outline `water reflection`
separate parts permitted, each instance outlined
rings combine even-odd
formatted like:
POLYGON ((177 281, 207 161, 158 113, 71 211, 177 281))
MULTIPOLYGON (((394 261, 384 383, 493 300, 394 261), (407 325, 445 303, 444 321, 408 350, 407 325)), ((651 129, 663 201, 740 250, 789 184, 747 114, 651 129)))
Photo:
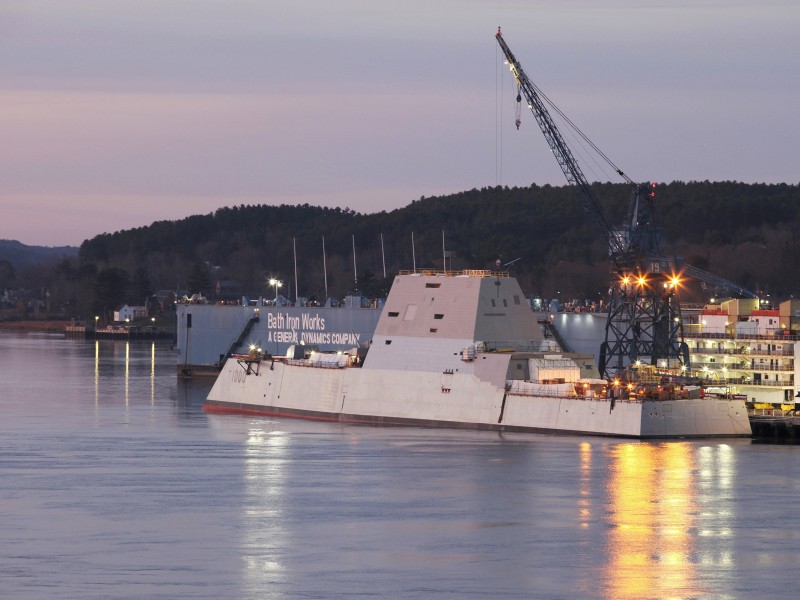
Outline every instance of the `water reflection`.
POLYGON ((607 540, 607 560, 604 589, 606 598, 675 598, 703 595, 709 591, 699 572, 714 566, 716 577, 724 579, 733 568, 731 541, 731 491, 736 475, 734 455, 729 445, 703 446, 686 442, 671 442, 662 444, 636 443, 614 445, 610 450, 608 493, 610 531, 607 540))
POLYGON ((155 365, 156 347, 155 342, 152 342, 151 347, 151 357, 150 384, 151 406, 155 406, 155 365))
POLYGON ((128 407, 129 405, 129 398, 130 376, 130 343, 125 341, 125 358, 124 362, 125 370, 124 384, 125 396, 125 406, 128 407))
POLYGON ((285 464, 286 466, 290 435, 285 432, 264 429, 270 421, 254 420, 250 425, 245 443, 245 485, 246 509, 243 514, 244 583, 246 589, 255 591, 281 587, 285 568, 283 561, 287 539, 285 507, 286 483, 285 464))
POLYGON ((698 489, 700 498, 702 523, 698 531, 698 553, 700 562, 704 565, 729 569, 733 568, 733 522, 734 518, 733 505, 733 488, 736 472, 735 455, 730 445, 722 444, 715 447, 705 446, 698 449, 698 489))
POLYGON ((658 445, 643 443, 618 444, 612 448, 608 489, 610 533, 608 539, 608 557, 605 589, 607 598, 684 597, 694 582, 693 547, 693 530, 697 513, 694 474, 695 468, 692 447, 685 443, 670 443, 658 445))
POLYGON ((589 442, 584 442, 579 445, 580 467, 580 476, 578 505, 579 523, 582 528, 588 528, 592 516, 591 503, 592 463, 592 446, 589 442))
POLYGON ((99 376, 100 354, 99 341, 96 340, 94 344, 94 379, 95 401, 95 406, 97 407, 99 403, 99 376))

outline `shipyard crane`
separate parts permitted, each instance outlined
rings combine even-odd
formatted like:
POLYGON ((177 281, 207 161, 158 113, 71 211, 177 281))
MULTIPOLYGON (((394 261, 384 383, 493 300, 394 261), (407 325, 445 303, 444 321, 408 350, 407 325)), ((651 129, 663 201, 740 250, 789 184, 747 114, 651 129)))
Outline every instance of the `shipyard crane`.
POLYGON ((656 223, 653 207, 655 185, 635 183, 620 169, 587 137, 532 83, 508 46, 498 28, 496 38, 518 86, 517 103, 521 103, 523 95, 568 183, 577 187, 584 209, 600 232, 607 244, 612 267, 612 278, 605 337, 600 349, 598 364, 601 375, 610 376, 644 360, 653 365, 675 367, 682 365, 689 368, 689 352, 683 337, 680 303, 677 296, 680 280, 673 260, 664 257, 661 248, 661 232, 656 223), (595 193, 544 104, 544 98, 551 106, 632 189, 633 195, 623 227, 612 227, 595 193))

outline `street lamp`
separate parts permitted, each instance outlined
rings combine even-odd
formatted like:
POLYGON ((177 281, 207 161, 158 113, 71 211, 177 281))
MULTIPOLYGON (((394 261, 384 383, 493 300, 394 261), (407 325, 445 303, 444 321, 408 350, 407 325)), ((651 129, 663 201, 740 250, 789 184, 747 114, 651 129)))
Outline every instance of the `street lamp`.
POLYGON ((275 287, 275 306, 277 306, 278 302, 278 291, 281 286, 282 286, 282 282, 281 281, 274 278, 269 279, 269 284, 275 287))

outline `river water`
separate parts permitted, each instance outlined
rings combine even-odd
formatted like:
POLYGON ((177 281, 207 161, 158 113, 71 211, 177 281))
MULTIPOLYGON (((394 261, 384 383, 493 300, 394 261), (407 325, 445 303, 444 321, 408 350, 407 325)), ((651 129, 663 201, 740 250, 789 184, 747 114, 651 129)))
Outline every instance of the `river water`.
POLYGON ((168 343, 69 340, 57 335, 0 333, 0 598, 450 598, 671 598, 795 598, 800 556, 798 446, 757 445, 748 440, 641 442, 585 437, 368 427, 283 419, 209 415, 201 409, 210 381, 181 382, 176 375, 176 359, 168 343))

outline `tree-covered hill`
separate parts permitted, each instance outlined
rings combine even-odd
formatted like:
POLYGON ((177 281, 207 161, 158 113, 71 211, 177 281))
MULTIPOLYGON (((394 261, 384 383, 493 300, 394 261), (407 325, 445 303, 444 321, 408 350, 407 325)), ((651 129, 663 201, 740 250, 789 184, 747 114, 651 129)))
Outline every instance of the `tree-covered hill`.
POLYGON ((63 257, 76 257, 78 253, 78 248, 71 246, 56 247, 36 246, 27 245, 15 240, 6 240, 0 239, 0 261, 6 261, 13 269, 18 269, 42 263, 51 263, 63 257))
MULTIPOLYGON (((573 187, 533 186, 526 188, 489 187, 440 197, 423 197, 396 211, 361 214, 348 210, 308 206, 237 206, 176 221, 160 221, 146 227, 98 236, 82 243, 78 260, 65 260, 53 273, 53 287, 76 309, 89 301, 87 290, 95 290, 93 311, 112 301, 140 302, 142 297, 159 289, 213 294, 214 282, 235 280, 244 294, 269 296, 274 293, 267 280, 273 277, 283 281, 282 294, 324 299, 326 266, 329 296, 340 297, 353 289, 356 268, 359 288, 368 295, 378 295, 401 269, 442 268, 444 250, 448 251, 447 269, 492 268, 498 259, 519 279, 525 293, 550 297, 598 299, 608 290, 608 258, 600 234, 594 229, 573 187), (118 296, 99 301, 97 290, 120 289, 118 296), (295 249, 298 281, 295 287, 295 249)), ((774 296, 795 295, 800 287, 800 245, 794 233, 800 220, 800 186, 733 183, 673 182, 656 187, 656 213, 665 233, 667 254, 674 254, 700 268, 774 296)), ((623 184, 594 184, 612 224, 622 222, 630 200, 630 188, 623 184)))

